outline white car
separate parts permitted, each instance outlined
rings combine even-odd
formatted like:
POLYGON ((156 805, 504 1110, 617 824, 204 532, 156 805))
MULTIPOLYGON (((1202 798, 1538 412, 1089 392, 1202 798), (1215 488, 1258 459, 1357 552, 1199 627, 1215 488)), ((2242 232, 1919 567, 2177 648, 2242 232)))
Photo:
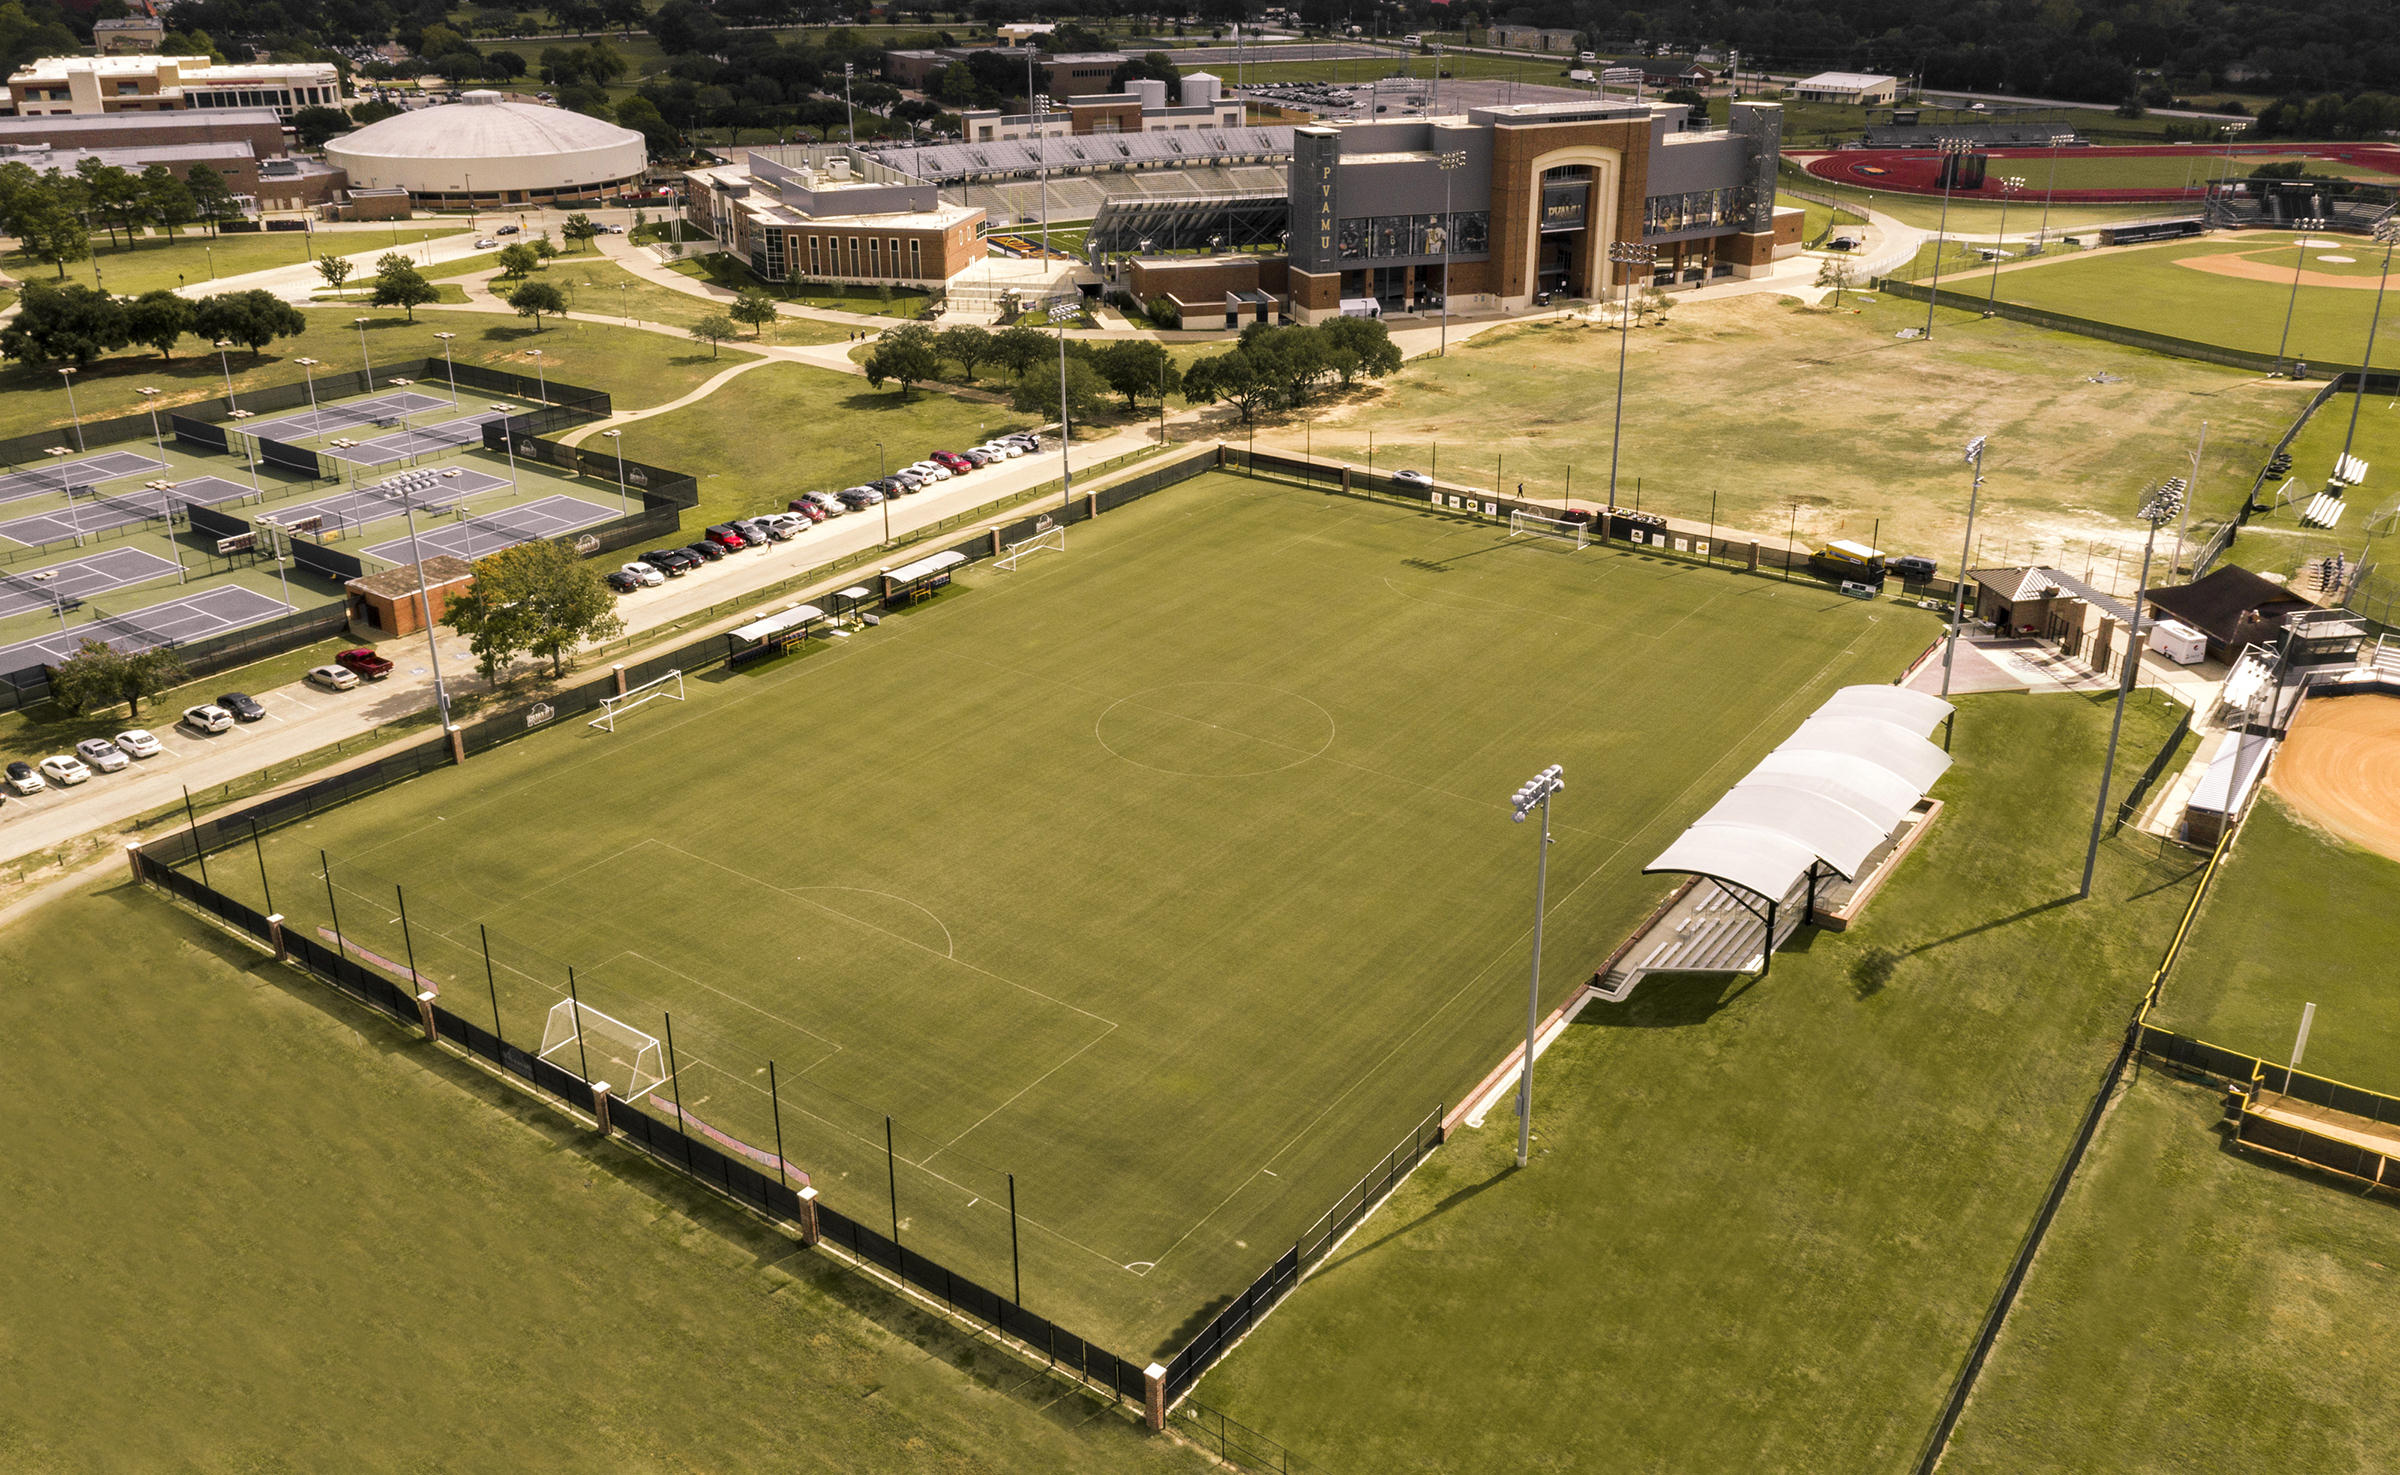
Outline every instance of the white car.
POLYGON ((44 778, 61 786, 71 786, 81 784, 92 777, 92 770, 73 755, 55 755, 41 760, 39 768, 44 778))
POLYGON ((813 521, 802 514, 787 511, 768 515, 761 519, 781 530, 787 538, 796 536, 813 525, 813 521))
POLYGON ((1432 478, 1424 472, 1403 469, 1392 473, 1392 480, 1398 484, 1429 489, 1433 486, 1432 478))
POLYGON ((130 758, 113 743, 103 737, 81 741, 76 745, 75 756, 90 767, 100 772, 117 772, 130 766, 130 758))
POLYGON ((33 767, 19 760, 6 765, 6 783, 8 788, 19 795, 31 795, 45 791, 47 785, 33 767))
POLYGON ((914 463, 904 469, 918 474, 927 480, 936 482, 950 479, 953 474, 949 469, 931 461, 923 461, 918 463, 914 463))
POLYGON ((229 730, 234 726, 235 720, 232 713, 214 704, 202 704, 185 709, 182 715, 182 722, 196 732, 208 735, 220 734, 229 730))
POLYGON ((849 510, 836 493, 825 491, 812 491, 805 494, 803 499, 819 507, 828 518, 842 516, 849 510))
POLYGON ((358 685, 359 679, 355 673, 337 665, 323 665, 312 669, 307 673, 306 680, 325 689, 338 691, 350 689, 358 685))
POLYGON ((657 587, 665 583, 665 576, 656 568, 646 562, 634 561, 621 566, 621 572, 639 581, 643 587, 657 587))
POLYGON ((164 749, 151 732, 144 729, 129 729, 116 735, 114 741, 118 748, 134 759, 145 759, 156 756, 164 749))
POLYGON ((486 237, 477 239, 472 243, 475 250, 488 250, 497 249, 500 243, 495 239, 486 237))
POLYGON ((1025 454, 1023 447, 1012 444, 999 442, 990 442, 976 448, 1001 459, 1013 459, 1025 454))

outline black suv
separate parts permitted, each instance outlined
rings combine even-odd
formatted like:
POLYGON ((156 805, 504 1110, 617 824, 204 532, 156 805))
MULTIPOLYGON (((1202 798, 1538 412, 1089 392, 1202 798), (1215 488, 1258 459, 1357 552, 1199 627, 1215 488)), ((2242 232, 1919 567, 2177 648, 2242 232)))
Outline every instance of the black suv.
POLYGON ((240 692, 229 692, 217 698, 216 704, 232 714, 239 722, 246 723, 261 720, 267 714, 263 706, 250 696, 240 692))
POLYGON ((643 554, 640 559, 669 577, 680 576, 699 565, 700 559, 682 549, 671 548, 652 550, 643 554))
POLYGON ((727 557, 727 550, 713 542, 704 540, 687 546, 689 553, 706 562, 712 563, 727 557))

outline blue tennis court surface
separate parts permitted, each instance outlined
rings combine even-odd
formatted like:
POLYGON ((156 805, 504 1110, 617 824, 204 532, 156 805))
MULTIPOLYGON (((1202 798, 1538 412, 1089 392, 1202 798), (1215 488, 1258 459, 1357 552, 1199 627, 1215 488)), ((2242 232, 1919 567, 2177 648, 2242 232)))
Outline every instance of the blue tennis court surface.
POLYGON ((62 603, 71 611, 82 602, 114 588, 174 575, 178 567, 171 559, 136 549, 123 548, 25 573, 0 573, 0 617, 56 608, 62 603))
POLYGON ((0 523, 0 538, 29 546, 101 532, 136 522, 160 518, 174 507, 193 505, 218 505, 254 495, 252 487, 220 477, 202 476, 180 481, 167 491, 145 489, 76 500, 70 508, 0 523))
POLYGON ((275 508, 270 515, 279 523, 290 527, 309 517, 319 518, 322 528, 354 529, 399 515, 410 505, 420 512, 446 513, 460 501, 508 486, 508 480, 473 468, 447 468, 414 473, 394 481, 345 492, 300 504, 275 508))
POLYGON ((504 417, 487 410, 476 415, 415 427, 348 445, 329 445, 322 454, 348 463, 371 466, 387 464, 415 456, 481 443, 483 425, 504 417))
POLYGON ((261 592, 238 586, 225 587, 70 626, 66 633, 54 633, 0 649, 0 673, 10 674, 67 659, 85 639, 100 639, 122 652, 133 653, 163 645, 179 644, 255 624, 289 611, 292 607, 261 592))
POLYGON ((0 475, 0 503, 57 492, 69 486, 86 486, 165 468, 165 463, 148 456, 122 451, 112 451, 0 475))
POLYGON ((227 426, 243 435, 288 441, 297 441, 424 412, 451 404, 450 400, 408 390, 388 392, 369 399, 319 405, 313 409, 271 419, 243 421, 227 426))
POLYGON ((398 564, 414 563, 419 553, 428 557, 438 553, 472 559, 537 539, 555 537, 617 518, 617 511, 570 496, 556 495, 521 505, 501 508, 435 529, 421 530, 413 544, 406 536, 365 550, 368 555, 398 564))

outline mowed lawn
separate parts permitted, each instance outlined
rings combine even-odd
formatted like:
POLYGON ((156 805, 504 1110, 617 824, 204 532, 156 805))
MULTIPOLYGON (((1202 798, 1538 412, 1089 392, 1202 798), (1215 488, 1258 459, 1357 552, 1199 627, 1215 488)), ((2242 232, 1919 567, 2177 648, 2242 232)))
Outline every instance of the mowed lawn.
POLYGON ((462 234, 464 226, 444 224, 427 226, 402 225, 371 231, 283 231, 207 236, 205 231, 189 228, 172 240, 147 234, 128 246, 120 233, 113 243, 105 229, 92 230, 92 258, 65 265, 63 280, 59 268, 15 250, 0 257, 0 271, 29 283, 99 285, 115 295, 135 295, 152 290, 186 288, 207 292, 214 281, 281 267, 306 264, 328 254, 346 256, 462 234))
POLYGON ((2391 1469, 2400 1423, 2390 1392, 2390 1351, 2400 1344, 2400 1217, 2388 1196, 2362 1198, 2353 1186, 2226 1147, 2218 1092, 2145 1069, 2115 1104, 2063 1205, 1940 1467, 1957 1475, 2176 1475, 2196 1469, 2255 1469, 2357 1475, 2391 1469))
POLYGON ((115 882, 52 902, 0 932, 0 1017, 25 1113, 1 1180, 0 1225, 13 1264, 1 1350, 0 1461, 13 1471, 795 1471, 1169 1470, 1198 1468, 1194 1459, 714 1200, 630 1150, 598 1146, 587 1131, 156 898, 115 882))
MULTIPOLYGON (((2271 355, 2281 350, 2294 360, 2356 365, 2364 354, 2381 252, 2360 236, 2319 235, 2308 238, 2326 244, 2301 250, 2290 235, 2245 232, 2201 241, 2080 253, 2050 263, 2001 271, 1998 293, 2013 302, 2161 334, 2271 355), (2252 262, 2268 279, 2250 280, 2179 264, 2183 260, 2221 257, 2252 262), (2291 284, 2295 266, 2306 275, 2338 276, 2351 286, 2302 283, 2295 297, 2291 284), (2328 254, 2348 261, 2321 261, 2328 254)), ((2400 334, 2378 333, 2373 362, 2384 367, 2400 363, 2400 334)))
MULTIPOLYGON (((2268 794, 2254 807, 2216 880, 2152 1018, 2160 1026, 2234 1050, 2280 1062, 2288 1057, 2305 1004, 2317 1004, 2304 1069, 2373 1090, 2400 1093, 2400 1018, 2392 1003, 2394 960, 2400 956, 2400 921, 2391 916, 2389 900, 2400 893, 2400 864, 2333 837, 2301 820, 2274 792, 2270 775, 2268 794)), ((2382 697, 2319 699, 2379 701, 2382 697)))
MULTIPOLYGON (((1346 1468, 1462 1472, 1507 1469, 1902 1472, 1910 1469, 2110 1057, 2197 871, 2189 858, 2156 859, 2147 844, 2105 846, 2092 899, 2075 896, 2109 715, 2104 699, 2016 694, 1964 698, 1937 825, 1848 933, 1805 932, 1763 978, 1693 975, 1645 980, 1624 1005, 1589 1005, 1536 1068, 1534 1161, 1518 1171, 1508 1106, 1443 1149, 1197 1389, 1201 1401, 1314 1457, 1340 1451, 1346 1468)), ((2127 750, 2138 763, 2166 736, 2166 711, 2145 702, 2127 716, 2127 750)), ((1570 789, 1560 810, 1571 822, 1589 801, 1570 789)))
MULTIPOLYGON (((2273 508, 2246 523, 2226 555, 2234 562, 2264 573, 2300 577, 2301 587, 2314 593, 2314 579, 2305 575, 2302 566, 2338 552, 2354 567, 2373 535, 2389 529, 2373 519, 2400 506, 2400 400, 2371 392, 2362 398, 2348 393, 2335 394, 2316 410, 2291 447, 2290 492, 2283 492, 2284 478, 2269 479, 2261 488, 2260 500, 2273 508), (2346 513, 2332 529, 2304 526, 2299 515, 2326 485, 2344 448, 2370 465, 2367 481, 2345 493, 2346 513), (2274 506, 2280 496, 2290 500, 2274 506)), ((2389 584, 2380 582, 2369 612, 2382 618, 2389 584)))
MULTIPOLYGON (((1530 855, 1505 798, 1530 773, 1558 761, 1579 786, 1553 852, 1544 991, 1555 999, 1583 980, 1670 884, 1638 868, 1837 686, 1891 680, 1936 628, 1916 610, 1620 552, 1513 543, 1492 525, 1233 477, 1212 477, 1112 512, 1018 575, 980 569, 933 605, 803 657, 686 682, 686 697, 631 712, 611 735, 572 722, 269 837, 274 909, 315 928, 438 981, 452 1007, 533 1043, 573 977, 581 1002, 672 1044, 684 1109, 770 1155, 778 1137, 831 1203, 992 1287, 1012 1284, 1008 1175, 1015 1174, 1026 1304, 1134 1358, 1181 1345, 1213 1306, 1252 1279, 1416 1121, 1472 1086, 1522 1028, 1530 855)), ((256 897, 256 870, 231 855, 212 863, 221 886, 256 897)), ((631 1057, 600 1052, 589 1068, 624 1087, 631 1057)))
POLYGON ((927 386, 905 394, 894 384, 878 389, 859 376, 805 364, 780 363, 759 368, 695 404, 626 427, 623 442, 627 457, 698 473, 701 503, 684 513, 683 528, 694 532, 727 518, 780 507, 808 490, 834 490, 881 477, 938 449, 959 449, 1036 424, 1038 417, 1013 413, 1005 403, 961 398, 927 386))
MULTIPOLYGON (((1957 568, 1969 486, 1962 450, 1973 436, 1988 437, 1975 566, 2036 561, 2107 576, 2120 548, 2139 556, 2140 530, 2131 518, 2143 487, 2186 472, 2204 418, 2210 429, 2196 518, 2229 507, 2305 400, 2236 372, 1994 319, 1946 317, 1931 343, 1898 340, 1896 331, 1923 323, 1922 305, 1881 301, 1854 315, 1816 314, 1758 297, 1677 306, 1665 326, 1637 330, 1629 345, 1617 502, 1735 530, 1772 543, 1842 536, 1937 557, 1944 572, 1957 568)), ((1314 408, 1308 427, 1293 419, 1261 425, 1259 443, 1364 461, 1370 448, 1376 468, 1432 470, 1447 481, 1599 506, 1608 494, 1619 335, 1594 326, 1555 322, 1498 330, 1411 363, 1369 395, 1314 408)))

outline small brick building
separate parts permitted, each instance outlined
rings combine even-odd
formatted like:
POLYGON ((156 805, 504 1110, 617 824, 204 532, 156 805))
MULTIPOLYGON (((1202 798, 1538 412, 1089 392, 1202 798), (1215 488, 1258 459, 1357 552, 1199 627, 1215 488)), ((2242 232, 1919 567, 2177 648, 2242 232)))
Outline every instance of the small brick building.
POLYGON ((411 564, 350 580, 345 586, 350 624, 357 629, 372 629, 382 636, 406 636, 426 629, 425 604, 430 603, 433 624, 441 622, 449 598, 472 586, 475 577, 472 563, 454 556, 438 555, 423 562, 425 600, 420 600, 418 565, 411 564))

